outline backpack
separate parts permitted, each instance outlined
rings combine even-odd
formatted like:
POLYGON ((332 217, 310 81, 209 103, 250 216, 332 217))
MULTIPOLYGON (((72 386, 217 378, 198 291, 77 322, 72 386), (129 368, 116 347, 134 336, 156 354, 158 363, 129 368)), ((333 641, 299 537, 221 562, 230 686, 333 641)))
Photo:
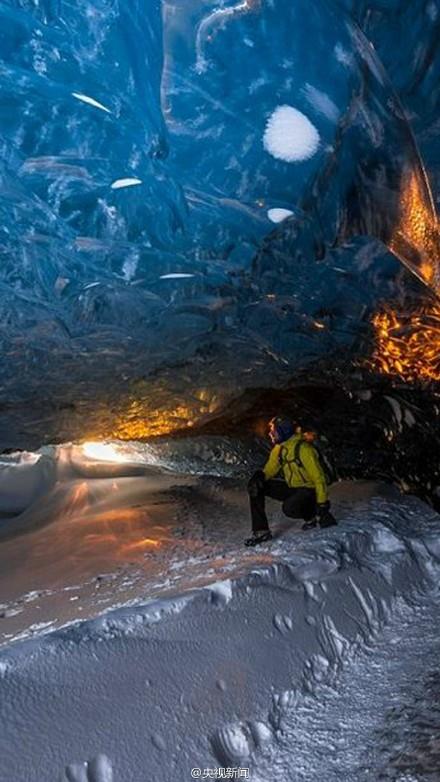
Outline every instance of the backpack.
MULTIPOLYGON (((280 467, 285 463, 294 463, 298 468, 303 477, 307 476, 307 471, 301 459, 300 453, 301 447, 306 441, 302 439, 298 439, 295 443, 292 454, 292 458, 283 458, 287 449, 285 449, 283 455, 283 443, 281 446, 279 456, 280 467)), ((335 479, 334 472, 331 465, 316 444, 309 443, 317 453, 320 464, 324 474, 327 485, 333 483, 335 479)))

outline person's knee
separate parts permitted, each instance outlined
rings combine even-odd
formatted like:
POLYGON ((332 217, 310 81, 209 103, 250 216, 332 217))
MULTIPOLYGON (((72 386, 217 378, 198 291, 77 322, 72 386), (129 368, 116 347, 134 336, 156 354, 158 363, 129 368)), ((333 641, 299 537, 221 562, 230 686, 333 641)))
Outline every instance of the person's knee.
POLYGON ((300 490, 293 496, 287 497, 284 501, 282 507, 285 515, 291 518, 300 518, 305 520, 309 520, 313 518, 316 511, 316 503, 313 496, 300 490))

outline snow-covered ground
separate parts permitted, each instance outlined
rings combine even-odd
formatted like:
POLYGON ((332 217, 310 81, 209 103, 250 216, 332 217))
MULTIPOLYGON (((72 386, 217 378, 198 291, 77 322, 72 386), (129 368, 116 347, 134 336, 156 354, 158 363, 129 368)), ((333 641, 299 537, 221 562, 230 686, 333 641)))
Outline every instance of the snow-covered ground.
POLYGON ((33 494, 29 473, 22 512, 1 521, 0 576, 2 647, 0 655, 1 782, 120 782, 188 780, 194 768, 221 778, 219 769, 249 770, 249 778, 257 782, 276 780, 364 782, 381 779, 417 782, 439 779, 438 660, 440 517, 418 499, 402 496, 392 488, 370 483, 340 483, 332 489, 333 506, 340 522, 339 528, 303 534, 297 522, 282 518, 276 505, 269 504, 275 537, 273 543, 251 552, 241 545, 249 524, 243 483, 232 475, 245 454, 213 442, 191 446, 193 461, 181 455, 185 475, 164 449, 128 448, 86 453, 74 446, 47 450, 39 459, 11 457, 2 474, 13 497, 17 470, 44 467, 46 495, 33 494), (203 474, 214 451, 220 458, 216 476, 203 474))

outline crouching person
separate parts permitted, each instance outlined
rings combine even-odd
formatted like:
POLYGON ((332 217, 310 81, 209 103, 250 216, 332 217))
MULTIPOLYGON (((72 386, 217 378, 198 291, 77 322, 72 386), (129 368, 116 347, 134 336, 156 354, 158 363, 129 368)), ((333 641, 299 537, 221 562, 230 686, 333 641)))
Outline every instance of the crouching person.
POLYGON ((304 519, 302 529, 307 530, 319 526, 323 528, 335 525, 336 521, 330 511, 326 478, 317 451, 304 433, 287 418, 277 417, 270 421, 268 434, 273 446, 268 460, 263 470, 258 470, 249 481, 248 486, 252 524, 252 536, 245 541, 246 546, 255 546, 272 538, 265 509, 265 498, 269 497, 282 502, 283 511, 287 517, 304 519))

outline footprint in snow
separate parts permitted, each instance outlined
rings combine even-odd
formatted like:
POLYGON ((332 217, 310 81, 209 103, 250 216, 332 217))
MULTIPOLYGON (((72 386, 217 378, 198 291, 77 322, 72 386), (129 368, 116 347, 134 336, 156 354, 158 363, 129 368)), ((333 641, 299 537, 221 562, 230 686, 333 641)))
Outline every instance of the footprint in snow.
POLYGON ((247 759, 251 752, 251 748, 249 744, 250 735, 246 726, 241 724, 236 724, 220 728, 213 736, 211 740, 211 744, 214 754, 219 761, 226 766, 239 764, 247 759))
POLYGON ((99 754, 90 761, 77 764, 72 764, 66 767, 62 782, 113 782, 113 774, 112 765, 109 759, 104 754, 99 754))
POLYGON ((213 753, 218 761, 223 765, 228 766, 248 765, 252 754, 256 751, 262 749, 273 740, 273 734, 271 728, 263 722, 257 721, 231 724, 222 727, 215 732, 211 738, 211 746, 213 753))

